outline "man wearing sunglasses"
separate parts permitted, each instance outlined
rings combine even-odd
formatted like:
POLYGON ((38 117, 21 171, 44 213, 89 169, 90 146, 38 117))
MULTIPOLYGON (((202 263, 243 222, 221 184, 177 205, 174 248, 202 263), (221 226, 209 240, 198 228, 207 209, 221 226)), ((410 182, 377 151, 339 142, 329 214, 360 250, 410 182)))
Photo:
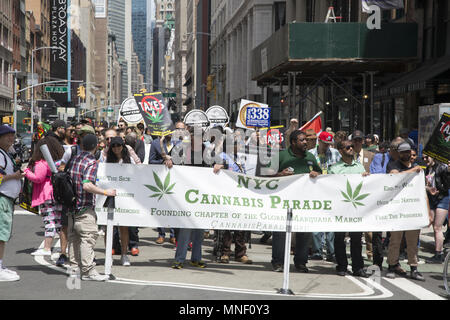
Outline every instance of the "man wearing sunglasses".
MULTIPOLYGON (((330 167, 329 174, 361 174, 364 176, 370 175, 365 170, 363 166, 359 161, 355 160, 354 141, 345 140, 338 143, 337 147, 342 157, 340 161, 330 167)), ((362 255, 362 244, 361 242, 362 232, 350 232, 349 234, 351 241, 351 255, 353 276, 363 277, 367 278, 368 276, 364 269, 364 263, 362 255)), ((346 232, 335 232, 334 244, 335 250, 335 255, 337 264, 336 269, 338 275, 343 276, 347 275, 347 268, 348 264, 346 252, 345 236, 346 232)))

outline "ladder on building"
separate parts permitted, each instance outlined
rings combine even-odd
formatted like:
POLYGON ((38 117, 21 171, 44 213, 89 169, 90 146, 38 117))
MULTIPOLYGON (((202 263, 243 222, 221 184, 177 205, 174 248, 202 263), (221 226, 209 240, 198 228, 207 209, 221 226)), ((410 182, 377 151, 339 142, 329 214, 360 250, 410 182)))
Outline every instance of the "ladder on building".
POLYGON ((331 21, 333 22, 337 22, 337 20, 341 20, 343 18, 340 16, 337 17, 335 16, 334 7, 333 8, 332 6, 328 8, 328 11, 325 19, 325 23, 327 23, 331 21))

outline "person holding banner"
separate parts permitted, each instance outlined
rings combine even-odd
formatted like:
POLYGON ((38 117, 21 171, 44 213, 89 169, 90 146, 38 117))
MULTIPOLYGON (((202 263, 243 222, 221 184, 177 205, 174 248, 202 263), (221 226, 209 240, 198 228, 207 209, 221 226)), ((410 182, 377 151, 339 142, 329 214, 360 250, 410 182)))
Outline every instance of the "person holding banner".
MULTIPOLYGON (((338 150, 331 146, 334 145, 333 136, 328 132, 324 131, 320 133, 318 140, 318 146, 310 151, 315 157, 322 170, 322 174, 327 174, 329 168, 340 160, 341 156, 338 150)), ((334 232, 313 232, 312 239, 312 260, 323 260, 323 248, 322 242, 325 235, 327 247, 327 261, 334 262, 334 232)))
MULTIPOLYGON (((182 269, 186 258, 189 243, 192 242, 191 266, 199 268, 206 268, 206 263, 202 261, 202 244, 204 237, 204 229, 194 229, 182 228, 178 230, 177 239, 177 244, 175 256, 175 261, 171 268, 176 269, 182 269)), ((210 166, 203 161, 203 156, 205 148, 204 143, 195 143, 194 128, 189 128, 190 138, 190 144, 186 151, 186 156, 183 157, 184 161, 181 165, 195 166, 200 167, 208 167, 210 166), (197 163, 196 159, 202 159, 201 163, 197 163)), ((170 157, 166 154, 163 154, 164 163, 168 169, 172 168, 173 164, 170 157)), ((197 138, 198 139, 202 139, 201 135, 197 138)))
MULTIPOLYGON (((330 174, 362 174, 363 177, 369 175, 365 170, 362 164, 358 161, 354 159, 354 142, 349 140, 345 140, 338 143, 337 147, 342 157, 342 159, 331 167, 329 171, 330 174)), ((349 232, 351 250, 352 270, 353 276, 368 278, 368 276, 364 270, 364 263, 362 255, 362 244, 361 240, 362 236, 362 232, 349 232)), ((335 232, 334 244, 336 260, 337 264, 336 268, 338 276, 345 276, 347 272, 348 263, 347 259, 345 239, 346 232, 335 232)))
POLYGON ((32 207, 40 206, 40 213, 43 219, 45 230, 45 236, 44 247, 32 252, 31 255, 38 256, 50 256, 53 239, 61 230, 62 206, 55 203, 53 196, 53 188, 51 180, 52 172, 40 149, 41 145, 47 145, 53 160, 58 160, 62 158, 64 154, 64 149, 59 140, 50 135, 39 141, 37 144, 28 167, 24 171, 24 176, 32 182, 33 182, 32 207))
MULTIPOLYGON (((307 151, 307 136, 305 132, 296 129, 289 137, 290 144, 289 148, 280 152, 279 157, 278 173, 274 176, 287 176, 297 174, 309 174, 310 178, 316 178, 322 171, 315 158, 311 153, 307 151)), ((309 243, 311 239, 311 233, 298 232, 296 235, 296 242, 294 260, 295 268, 300 272, 305 273, 310 272, 306 265, 308 261, 308 257, 309 243)), ((284 244, 286 234, 283 232, 273 232, 272 249, 272 262, 273 271, 282 273, 285 250, 284 244)))
MULTIPOLYGON (((400 266, 399 261, 400 247, 403 235, 405 235, 407 247, 408 265, 409 263, 411 269, 410 276, 413 280, 425 281, 425 279, 421 273, 417 271, 418 261, 418 243, 420 232, 420 228, 419 230, 397 231, 391 232, 391 235, 388 250, 388 257, 387 261, 389 266, 386 276, 388 278, 395 278, 395 275, 405 276, 406 272, 400 266)), ((419 166, 411 164, 410 157, 411 159, 411 146, 408 142, 404 141, 398 145, 397 151, 399 155, 399 159, 388 166, 389 173, 399 174, 400 173, 418 173, 422 170, 419 166)), ((430 225, 432 220, 430 216, 430 225)))
MULTIPOLYGON (((231 143, 225 141, 223 144, 224 147, 218 156, 222 163, 216 163, 213 168, 213 172, 216 174, 222 169, 229 170, 240 173, 246 174, 245 165, 240 163, 237 152, 238 152, 238 145, 237 136, 233 135, 229 135, 226 137, 232 141, 231 143)), ((245 244, 246 231, 238 230, 234 230, 235 254, 235 260, 245 264, 252 264, 252 260, 247 257, 247 248, 245 244)), ((220 262, 225 263, 229 263, 230 256, 232 252, 231 249, 231 245, 233 240, 232 231, 230 230, 219 230, 222 236, 218 236, 216 240, 222 242, 218 247, 222 249, 220 253, 220 262)))
POLYGON ((71 166, 69 170, 76 192, 76 206, 74 212, 71 212, 69 219, 69 240, 72 244, 69 249, 69 256, 71 269, 79 268, 81 273, 81 280, 90 281, 106 281, 109 277, 106 275, 100 275, 95 268, 94 258, 95 256, 94 249, 98 235, 98 231, 97 218, 95 210, 95 194, 103 195, 112 197, 116 196, 116 189, 110 189, 103 190, 95 185, 97 174, 98 163, 95 158, 94 154, 96 150, 98 142, 97 137, 93 134, 87 134, 81 141, 82 152, 74 158, 71 166))
MULTIPOLYGON (((122 138, 118 137, 113 137, 110 142, 110 146, 107 153, 106 163, 118 163, 135 164, 134 160, 131 158, 129 153, 122 138)), ((127 254, 128 250, 129 242, 129 232, 130 226, 119 226, 120 239, 121 245, 121 261, 123 266, 129 266, 131 265, 127 254)))
POLYGON ((1 125, 0 128, 0 209, 0 282, 12 281, 16 281, 20 280, 20 276, 16 272, 4 267, 3 260, 6 242, 10 240, 12 229, 14 205, 14 201, 19 195, 21 188, 21 183, 22 173, 19 168, 17 168, 13 159, 8 153, 8 151, 14 143, 15 139, 15 130, 7 125, 1 125))

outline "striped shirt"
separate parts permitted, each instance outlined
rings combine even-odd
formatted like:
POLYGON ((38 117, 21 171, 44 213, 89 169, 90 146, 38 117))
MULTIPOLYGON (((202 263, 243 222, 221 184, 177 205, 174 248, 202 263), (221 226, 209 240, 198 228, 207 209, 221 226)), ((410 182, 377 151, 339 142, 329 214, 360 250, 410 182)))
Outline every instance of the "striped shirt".
POLYGON ((76 191, 77 200, 76 209, 77 213, 81 208, 95 208, 95 195, 87 192, 83 190, 83 184, 90 182, 95 185, 98 166, 97 162, 94 155, 88 152, 83 151, 72 160, 70 171, 71 178, 76 191))

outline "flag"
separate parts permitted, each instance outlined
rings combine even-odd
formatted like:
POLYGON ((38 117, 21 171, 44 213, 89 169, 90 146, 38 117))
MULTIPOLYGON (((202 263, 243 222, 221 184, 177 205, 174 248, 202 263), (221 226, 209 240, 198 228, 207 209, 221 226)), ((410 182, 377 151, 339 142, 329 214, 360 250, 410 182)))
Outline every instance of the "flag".
POLYGON ((369 12, 369 13, 373 10, 370 10, 369 6, 374 5, 378 6, 379 8, 383 10, 400 9, 404 8, 404 4, 403 0, 362 0, 362 8, 363 12, 369 12))
POLYGON ((322 130, 322 123, 320 115, 321 115, 322 111, 318 113, 315 116, 298 130, 302 131, 306 131, 308 129, 313 129, 318 135, 322 130))
POLYGON ((38 139, 40 139, 45 136, 46 133, 51 130, 51 126, 48 124, 41 122, 40 123, 39 121, 37 130, 38 134, 38 139))

